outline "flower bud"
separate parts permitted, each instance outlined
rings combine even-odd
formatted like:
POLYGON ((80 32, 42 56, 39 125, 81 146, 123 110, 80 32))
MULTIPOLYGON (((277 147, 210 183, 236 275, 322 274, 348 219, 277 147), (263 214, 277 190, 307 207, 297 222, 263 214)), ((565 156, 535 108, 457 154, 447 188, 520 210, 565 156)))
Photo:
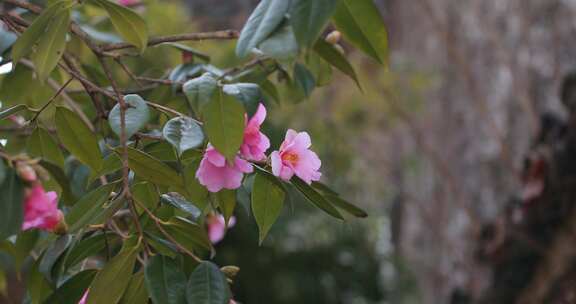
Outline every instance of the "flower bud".
POLYGON ((29 182, 33 182, 37 180, 37 176, 36 172, 32 167, 27 164, 19 162, 18 162, 16 167, 18 176, 23 180, 29 182))
POLYGON ((333 45, 335 45, 339 42, 340 42, 342 36, 340 32, 336 30, 328 34, 325 39, 326 41, 327 42, 333 45))
POLYGON ((65 235, 68 231, 68 227, 64 217, 61 217, 61 218, 57 225, 54 227, 53 232, 58 235, 65 235))

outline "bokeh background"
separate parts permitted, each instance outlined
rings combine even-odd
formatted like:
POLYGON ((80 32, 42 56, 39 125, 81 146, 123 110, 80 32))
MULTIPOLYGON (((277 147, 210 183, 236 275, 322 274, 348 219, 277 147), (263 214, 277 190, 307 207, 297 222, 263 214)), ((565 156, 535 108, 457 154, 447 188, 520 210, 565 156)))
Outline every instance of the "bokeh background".
MULTIPOLYGON (((363 86, 362 92, 349 80, 334 71, 334 84, 315 90, 310 99, 293 104, 287 99, 279 106, 272 106, 268 132, 277 144, 288 126, 310 132, 323 162, 324 180, 351 201, 366 209, 370 215, 367 219, 339 223, 308 207, 305 202, 296 200, 286 207, 279 223, 274 226, 268 240, 259 248, 256 239, 256 227, 247 210, 239 210, 239 223, 219 246, 218 263, 239 265, 242 270, 234 289, 238 299, 246 303, 468 303, 481 297, 491 284, 493 268, 477 259, 478 230, 499 218, 523 194, 522 171, 527 151, 541 128, 541 116, 548 112, 561 118, 567 116, 558 98, 562 79, 575 65, 576 1, 570 0, 376 0, 388 26, 391 52, 390 67, 384 69, 360 54, 348 50, 347 54, 357 66, 363 86)), ((197 29, 239 28, 258 0, 187 0, 187 20, 197 29)))

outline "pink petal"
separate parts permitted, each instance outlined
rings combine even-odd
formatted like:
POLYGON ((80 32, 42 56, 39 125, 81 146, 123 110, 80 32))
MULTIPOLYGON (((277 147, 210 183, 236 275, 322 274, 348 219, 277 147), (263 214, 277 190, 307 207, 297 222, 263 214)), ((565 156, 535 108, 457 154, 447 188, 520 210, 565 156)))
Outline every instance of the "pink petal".
POLYGON ((263 104, 260 103, 256 112, 252 117, 248 123, 249 128, 251 126, 259 128, 264 121, 266 117, 267 113, 266 109, 263 104))
POLYGON ((271 160, 272 172, 274 175, 279 177, 283 166, 279 151, 273 151, 270 156, 271 160))
POLYGON ((213 147, 209 145, 206 150, 205 156, 212 164, 216 166, 221 167, 225 166, 226 162, 226 160, 224 156, 220 153, 213 147))

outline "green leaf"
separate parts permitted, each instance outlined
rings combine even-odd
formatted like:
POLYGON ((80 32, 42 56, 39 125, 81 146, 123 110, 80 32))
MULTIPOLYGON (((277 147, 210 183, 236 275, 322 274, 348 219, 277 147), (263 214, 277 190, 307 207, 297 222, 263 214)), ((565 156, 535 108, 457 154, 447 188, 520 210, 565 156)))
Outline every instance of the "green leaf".
POLYGON ((19 232, 21 228, 23 220, 23 210, 24 186, 18 177, 15 171, 11 169, 9 169, 6 174, 4 181, 0 186, 0 210, 2 210, 0 213, 0 240, 19 232))
POLYGON ((39 230, 35 229, 30 229, 32 230, 28 230, 20 232, 14 245, 15 261, 15 269, 19 270, 22 266, 24 262, 34 248, 39 239, 40 235, 39 230))
POLYGON ((213 97, 211 101, 203 107, 203 114, 205 121, 204 127, 211 144, 230 161, 234 158, 242 143, 245 125, 244 110, 241 104, 232 97, 225 94, 219 90, 213 97))
POLYGON ((0 159, 0 185, 2 185, 7 175, 8 169, 6 165, 2 159, 0 159))
POLYGON ((310 71, 313 75, 317 86, 323 86, 327 85, 331 83, 332 75, 332 67, 330 64, 317 54, 312 52, 306 53, 306 65, 310 71))
POLYGON ((57 143, 47 131, 41 127, 37 127, 33 132, 28 139, 27 144, 27 149, 29 154, 33 156, 41 157, 63 168, 64 166, 64 158, 60 149, 57 143))
POLYGON ((105 9, 110 17, 111 21, 117 32, 121 35, 124 40, 133 45, 140 50, 141 54, 145 51, 148 41, 147 27, 145 21, 135 12, 123 6, 107 0, 92 0, 105 9))
POLYGON ((192 273, 188 282, 186 295, 188 304, 228 304, 231 298, 230 292, 226 278, 217 266, 210 262, 206 261, 200 263, 192 273))
POLYGON ((295 176, 291 180, 292 183, 300 193, 302 193, 307 199, 309 201, 314 205, 328 214, 338 219, 344 219, 337 209, 325 198, 313 188, 305 182, 299 178, 295 176))
POLYGON ((137 304, 148 303, 148 292, 145 285, 145 281, 144 272, 140 271, 133 276, 127 289, 125 293, 120 302, 122 304, 137 304))
POLYGON ((56 290, 49 296, 43 304, 77 304, 87 290, 96 275, 97 271, 95 270, 86 270, 80 272, 65 282, 56 290))
POLYGON ((129 167, 132 169, 137 176, 143 179, 159 185, 179 187, 183 187, 182 179, 175 170, 162 162, 146 153, 132 148, 128 148, 129 167))
POLYGON ((87 304, 113 304, 118 303, 124 293, 130 282, 132 275, 138 251, 138 247, 133 247, 131 248, 123 249, 120 253, 110 260, 100 272, 99 271, 90 287, 90 291, 88 294, 87 304))
POLYGON ((161 202, 168 204, 178 209, 183 211, 191 216, 193 220, 197 220, 203 212, 191 203, 185 200, 186 199, 177 193, 168 193, 161 195, 161 202))
POLYGON ((183 91, 185 94, 190 105, 196 112, 200 112, 203 106, 208 103, 211 99, 213 94, 217 87, 217 82, 215 77, 210 73, 204 73, 202 76, 189 80, 183 85, 183 91))
MULTIPOLYGON (((150 113, 147 103, 139 95, 132 94, 124 96, 124 101, 128 107, 125 112, 125 124, 126 138, 129 138, 145 126, 149 119, 150 113)), ((117 103, 110 112, 108 119, 110 126, 114 133, 120 137, 121 131, 121 113, 120 109, 121 107, 119 103, 117 103)))
POLYGON ((291 23, 298 43, 302 46, 311 46, 316 40, 328 22, 331 16, 334 12, 338 3, 338 0, 293 0, 292 4, 290 16, 291 23))
POLYGON ((102 155, 99 148, 96 136, 74 112, 62 107, 57 107, 55 117, 55 122, 58 136, 62 144, 79 160, 90 167, 94 171, 98 171, 102 165, 102 155))
POLYGON ((20 59, 33 49, 33 47, 36 43, 44 34, 47 30, 48 26, 54 17, 63 9, 70 4, 70 1, 58 1, 44 10, 40 16, 36 18, 32 24, 28 28, 17 40, 14 44, 11 51, 13 62, 17 63, 20 59))
POLYGON ((201 159, 196 159, 184 168, 184 173, 186 193, 181 193, 196 206, 203 210, 209 203, 209 194, 208 190, 204 186, 199 183, 198 179, 196 179, 195 175, 198 169, 201 159))
POLYGON ((183 218, 178 217, 174 217, 167 222, 162 224, 167 233, 168 233, 183 247, 190 251, 195 251, 201 253, 212 251, 212 245, 208 238, 207 234, 202 227, 183 218))
POLYGON ((9 117, 19 112, 26 110, 28 110, 28 108, 26 105, 22 104, 18 104, 18 105, 0 111, 0 121, 9 117))
POLYGON ((150 259, 145 269, 145 278, 146 286, 150 293, 150 296, 154 304, 181 304, 186 302, 186 277, 182 270, 175 260, 165 256, 157 255, 150 259))
POLYGON ((66 216, 66 221, 69 226, 69 232, 71 233, 75 232, 81 228, 94 223, 100 219, 105 210, 103 207, 104 203, 108 201, 110 194, 115 187, 115 184, 107 184, 88 193, 77 202, 66 216))
POLYGON ((381 15, 380 15, 378 7, 374 4, 373 0, 341 0, 333 17, 333 20, 337 29, 342 32, 346 40, 363 51, 368 55, 381 64, 387 64, 389 54, 387 32, 381 15))
POLYGON ((252 211, 259 229, 259 242, 262 243, 270 229, 277 219, 281 212, 284 204, 285 193, 281 186, 274 182, 267 176, 258 171, 255 177, 252 189, 252 211))
POLYGON ((42 82, 47 79, 52 71, 57 65, 61 58, 65 50, 66 42, 66 37, 70 24, 71 14, 69 9, 62 9, 57 12, 48 25, 46 32, 41 35, 37 48, 32 57, 33 62, 39 79, 42 82))
POLYGON ((227 226, 229 224, 229 220, 232 216, 234 212, 235 207, 237 203, 236 198, 236 190, 231 190, 224 189, 215 194, 218 204, 223 215, 227 226))
POLYGON ((325 60, 333 66, 354 80, 359 87, 361 87, 356 73, 353 67, 349 62, 345 56, 343 55, 330 44, 323 40, 319 39, 316 43, 314 47, 314 51, 325 60))
POLYGON ((310 96, 316 85, 314 77, 310 71, 303 65, 297 62, 294 67, 294 80, 298 86, 302 91, 306 97, 310 96))
POLYGON ((291 26, 287 22, 258 45, 258 49, 265 55, 283 62, 292 62, 297 58, 299 51, 299 47, 295 36, 291 26))
POLYGON ((39 265, 39 270, 49 281, 53 282, 57 281, 56 263, 61 257, 66 250, 72 243, 72 235, 64 235, 59 237, 54 241, 50 242, 48 247, 45 251, 42 257, 41 261, 39 265))
POLYGON ((200 126, 192 119, 188 117, 175 117, 166 123, 163 129, 163 135, 166 140, 176 148, 179 154, 182 155, 185 151, 199 147, 204 142, 204 135, 200 126))
POLYGON ((122 162, 119 156, 115 153, 110 153, 104 158, 103 163, 101 169, 97 172, 91 172, 90 181, 93 181, 101 176, 111 174, 122 169, 122 162))
POLYGON ((251 116, 255 113, 257 109, 259 104, 263 98, 259 85, 254 83, 236 83, 232 84, 228 84, 224 85, 222 89, 224 93, 235 97, 238 101, 242 102, 247 113, 251 116))
POLYGON ((49 296, 52 291, 51 287, 49 283, 44 276, 39 270, 39 267, 42 260, 43 256, 40 256, 32 265, 31 269, 29 271, 27 279, 27 286, 28 292, 30 296, 30 304, 40 304, 49 296))
MULTIPOLYGON (((147 182, 143 182, 132 185, 132 193, 135 200, 142 204, 149 210, 154 210, 158 205, 160 198, 155 186, 151 183, 147 182)), ((136 207, 139 212, 144 212, 138 204, 136 207)))
POLYGON ((111 233, 102 233, 87 238, 82 240, 76 245, 72 248, 67 257, 64 265, 66 269, 74 266, 83 261, 87 258, 91 256, 96 255, 102 251, 106 248, 106 243, 111 243, 115 238, 115 234, 111 233))
POLYGON ((249 52, 273 33, 282 22, 290 7, 290 1, 284 0, 262 0, 252 13, 241 31, 236 48, 236 54, 240 57, 244 57, 249 54, 249 52))
POLYGON ((356 217, 363 218, 368 216, 367 212, 343 199, 338 195, 338 193, 331 189, 327 186, 319 182, 312 182, 312 187, 318 191, 329 201, 335 206, 341 210, 346 212, 356 217))

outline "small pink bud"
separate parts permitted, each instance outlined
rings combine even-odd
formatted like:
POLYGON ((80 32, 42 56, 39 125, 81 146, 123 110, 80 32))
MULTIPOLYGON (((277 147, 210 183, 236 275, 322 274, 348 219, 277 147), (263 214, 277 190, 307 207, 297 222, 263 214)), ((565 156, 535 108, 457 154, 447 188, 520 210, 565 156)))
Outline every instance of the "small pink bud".
POLYGON ((27 164, 26 164, 19 162, 17 165, 17 173, 20 178, 25 181, 29 182, 33 182, 37 180, 37 176, 36 172, 32 167, 27 164))

